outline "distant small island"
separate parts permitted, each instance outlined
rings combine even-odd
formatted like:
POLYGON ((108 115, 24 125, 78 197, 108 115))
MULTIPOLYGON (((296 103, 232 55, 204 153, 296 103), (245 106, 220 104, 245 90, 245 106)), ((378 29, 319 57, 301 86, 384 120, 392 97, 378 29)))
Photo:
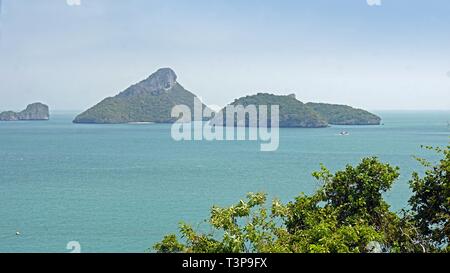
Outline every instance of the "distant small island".
MULTIPOLYGON (((74 119, 74 123, 116 124, 125 123, 172 123, 178 120, 170 116, 172 108, 177 105, 185 105, 193 109, 194 100, 198 100, 197 96, 183 88, 177 81, 177 76, 171 68, 161 68, 144 80, 128 88, 114 97, 107 98, 79 115, 74 119)), ((295 95, 282 96, 265 93, 259 93, 255 95, 243 97, 235 100, 231 105, 268 105, 280 105, 280 127, 315 128, 322 128, 331 125, 378 125, 382 122, 380 117, 361 109, 356 109, 349 106, 319 103, 304 103, 296 99, 295 95)), ((206 105, 202 104, 205 110, 206 105)), ((224 109, 219 114, 224 113, 224 109)))
POLYGON ((38 120, 49 120, 50 116, 49 112, 49 108, 47 105, 40 103, 35 103, 28 105, 25 110, 19 112, 9 111, 1 112, 0 115, 0 121, 15 121, 38 120))

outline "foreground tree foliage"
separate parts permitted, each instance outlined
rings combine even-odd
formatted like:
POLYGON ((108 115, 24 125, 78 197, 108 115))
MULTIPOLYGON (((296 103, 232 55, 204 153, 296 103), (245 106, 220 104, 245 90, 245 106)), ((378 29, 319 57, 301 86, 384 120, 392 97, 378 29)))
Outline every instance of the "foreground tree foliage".
POLYGON ((227 208, 213 207, 209 221, 211 232, 207 233, 198 232, 188 225, 183 223, 179 226, 183 243, 173 234, 167 236, 153 247, 156 251, 162 253, 186 252, 191 253, 326 253, 403 252, 449 252, 450 218, 450 146, 445 149, 434 149, 444 157, 434 165, 424 160, 419 160, 427 169, 424 176, 414 173, 410 183, 413 194, 410 200, 411 209, 395 213, 391 211, 389 206, 383 198, 383 194, 389 191, 399 176, 399 168, 381 162, 376 158, 365 158, 356 167, 348 165, 344 170, 332 173, 324 166, 312 175, 322 183, 316 193, 310 196, 302 194, 286 205, 277 200, 272 201, 271 205, 267 205, 267 196, 263 193, 249 193, 247 199, 227 208))
MULTIPOLYGON (((446 149, 434 148, 435 151, 443 155, 439 163, 434 166, 429 162, 424 160, 420 160, 427 169, 424 177, 420 177, 418 173, 414 173, 410 185, 414 194, 409 202, 412 207, 414 221, 417 223, 418 230, 423 234, 434 249, 447 248, 447 252, 450 252, 449 242, 450 244, 450 145, 446 149)), ((429 149, 434 149, 432 147, 425 147, 429 149)))

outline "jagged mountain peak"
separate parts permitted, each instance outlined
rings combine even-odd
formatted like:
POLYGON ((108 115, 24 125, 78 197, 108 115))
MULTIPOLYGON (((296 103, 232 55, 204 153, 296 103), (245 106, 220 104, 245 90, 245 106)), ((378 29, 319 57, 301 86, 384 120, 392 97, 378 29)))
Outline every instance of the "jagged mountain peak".
POLYGON ((170 68, 161 68, 152 74, 146 79, 130 87, 119 95, 123 97, 133 96, 143 94, 161 95, 163 93, 173 88, 177 83, 177 76, 175 72, 170 68))

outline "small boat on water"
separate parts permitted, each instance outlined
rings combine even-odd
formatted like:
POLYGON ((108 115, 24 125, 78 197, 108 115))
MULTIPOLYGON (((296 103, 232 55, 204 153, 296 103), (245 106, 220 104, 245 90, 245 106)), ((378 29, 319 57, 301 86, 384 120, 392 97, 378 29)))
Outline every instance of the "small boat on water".
POLYGON ((346 131, 342 131, 339 135, 342 136, 349 136, 350 134, 350 133, 346 131))

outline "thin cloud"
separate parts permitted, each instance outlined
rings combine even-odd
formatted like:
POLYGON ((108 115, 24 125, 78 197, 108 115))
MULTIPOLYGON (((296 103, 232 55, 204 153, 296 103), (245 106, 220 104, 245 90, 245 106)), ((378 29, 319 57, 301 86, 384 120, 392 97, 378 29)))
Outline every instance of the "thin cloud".
POLYGON ((67 5, 72 6, 80 6, 81 4, 81 0, 66 0, 67 5))
POLYGON ((370 6, 381 6, 382 4, 382 0, 366 0, 367 4, 370 6))

